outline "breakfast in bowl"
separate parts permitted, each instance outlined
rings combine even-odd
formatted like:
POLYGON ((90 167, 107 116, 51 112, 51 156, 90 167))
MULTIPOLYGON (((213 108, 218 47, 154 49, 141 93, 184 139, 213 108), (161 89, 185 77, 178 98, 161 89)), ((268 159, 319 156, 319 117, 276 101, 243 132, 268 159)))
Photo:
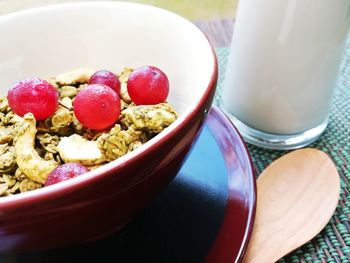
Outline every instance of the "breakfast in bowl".
POLYGON ((140 146, 162 131, 177 119, 177 114, 173 107, 166 101, 169 91, 169 82, 165 73, 156 67, 146 66, 137 69, 125 68, 118 76, 111 71, 103 70, 95 71, 88 68, 81 68, 64 73, 46 80, 38 78, 28 78, 15 83, 9 90, 7 97, 0 98, 0 112, 1 116, 0 131, 0 173, 1 177, 0 196, 10 195, 29 191, 56 183, 87 173, 90 169, 95 169, 124 155, 140 146))
POLYGON ((4 149, 10 156, 6 176, 2 178, 3 195, 0 199, 0 252, 42 250, 96 240, 120 230, 136 216, 160 194, 179 172, 199 134, 213 101, 218 74, 218 68, 215 53, 205 35, 189 21, 169 11, 146 5, 114 1, 88 1, 53 5, 17 12, 0 17, 0 83, 1 113, 8 122, 2 128, 19 124, 20 138, 15 132, 12 141, 4 142, 4 149), (137 86, 144 81, 140 76, 151 73, 165 79, 154 67, 165 73, 170 87, 160 85, 155 95, 150 88, 141 93, 137 93, 137 86), (34 82, 49 93, 38 97, 35 103, 26 105, 33 108, 23 110, 25 103, 18 103, 29 99, 20 92, 22 84, 31 86, 34 82), (103 111, 97 106, 99 95, 118 107, 103 111), (40 162, 35 169, 26 162, 26 153, 40 162), (13 157, 19 138, 24 144, 16 151, 23 157, 13 157), (124 88, 126 81, 128 94, 133 103, 127 101, 124 88), (108 82, 107 88, 98 82, 101 78, 108 82), (98 72, 108 70, 119 77, 117 81, 110 73, 98 72))

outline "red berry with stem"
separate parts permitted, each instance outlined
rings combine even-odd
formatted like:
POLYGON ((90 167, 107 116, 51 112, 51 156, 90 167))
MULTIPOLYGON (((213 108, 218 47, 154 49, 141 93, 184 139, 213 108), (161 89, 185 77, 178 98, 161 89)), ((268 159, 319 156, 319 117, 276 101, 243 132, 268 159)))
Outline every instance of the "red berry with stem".
POLYGON ((81 124, 86 127, 95 130, 103 130, 111 126, 116 122, 120 115, 121 109, 121 104, 120 99, 117 93, 113 90, 107 86, 102 84, 91 84, 86 87, 79 92, 76 96, 73 102, 73 108, 75 115, 81 124))
POLYGON ((57 89, 52 85, 46 81, 42 79, 38 78, 28 78, 15 83, 9 90, 7 96, 8 101, 9 105, 14 112, 19 116, 23 116, 27 113, 31 112, 34 116, 36 120, 43 120, 51 116, 56 110, 58 106, 58 101, 59 95, 57 89))
POLYGON ((76 177, 89 171, 89 169, 83 165, 78 163, 67 163, 60 165, 57 167, 50 173, 45 182, 45 186, 51 185, 76 177))
POLYGON ((108 86, 118 93, 119 97, 120 96, 120 92, 121 86, 119 79, 114 73, 106 70, 101 70, 96 72, 90 77, 89 84, 103 84, 108 86))
POLYGON ((127 83, 127 87, 129 95, 132 101, 137 105, 152 105, 160 103, 165 102, 169 92, 169 82, 167 77, 165 73, 159 69, 155 67, 151 66, 144 66, 133 71, 129 77, 127 83))

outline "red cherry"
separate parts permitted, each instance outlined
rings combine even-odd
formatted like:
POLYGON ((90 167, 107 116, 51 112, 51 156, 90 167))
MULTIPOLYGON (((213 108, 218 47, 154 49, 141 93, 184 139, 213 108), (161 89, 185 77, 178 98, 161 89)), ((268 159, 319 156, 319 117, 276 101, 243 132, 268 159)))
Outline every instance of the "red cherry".
POLYGON ((118 93, 119 97, 120 96, 120 92, 121 86, 119 79, 114 73, 106 70, 101 70, 96 72, 91 76, 88 84, 103 84, 108 86, 118 93))
POLYGON ((67 163, 60 165, 57 167, 50 173, 45 182, 45 186, 51 185, 76 177, 89 171, 89 169, 83 165, 78 163, 67 163))
POLYGON ((146 66, 137 69, 132 72, 127 82, 127 87, 129 95, 132 101, 137 105, 152 105, 160 103, 165 102, 169 92, 169 82, 167 77, 165 73, 159 69, 155 67, 151 66, 146 66))
POLYGON ((117 120, 120 115, 121 109, 121 104, 120 99, 117 93, 113 90, 107 86, 102 84, 91 84, 86 87, 79 92, 76 96, 73 102, 73 106, 74 112, 77 118, 82 125, 88 128, 96 130, 102 130, 107 128, 113 125, 117 120))
POLYGON ((43 120, 51 116, 56 110, 58 106, 58 101, 59 95, 57 89, 45 80, 38 78, 28 78, 15 83, 9 90, 7 95, 8 103, 11 108, 17 115, 22 116, 29 112, 33 114, 36 120, 43 120))

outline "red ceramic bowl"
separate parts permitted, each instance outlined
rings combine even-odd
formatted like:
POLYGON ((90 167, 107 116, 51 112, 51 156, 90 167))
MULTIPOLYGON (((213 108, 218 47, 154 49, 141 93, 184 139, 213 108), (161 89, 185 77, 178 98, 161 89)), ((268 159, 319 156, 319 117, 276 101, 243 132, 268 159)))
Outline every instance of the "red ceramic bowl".
POLYGON ((86 66, 118 72, 125 66, 134 67, 153 65, 162 69, 169 76, 170 86, 169 102, 174 105, 180 115, 179 119, 163 132, 141 147, 121 158, 79 177, 54 185, 26 193, 0 198, 0 251, 18 251, 39 250, 90 241, 118 231, 152 200, 173 178, 181 166, 193 142, 212 103, 217 77, 217 64, 214 52, 206 38, 196 27, 186 20, 165 10, 143 5, 119 2, 81 2, 77 3, 57 5, 23 11, 0 17, 0 80, 1 94, 5 95, 9 86, 14 82, 25 77, 34 76, 51 76, 78 67, 86 66))

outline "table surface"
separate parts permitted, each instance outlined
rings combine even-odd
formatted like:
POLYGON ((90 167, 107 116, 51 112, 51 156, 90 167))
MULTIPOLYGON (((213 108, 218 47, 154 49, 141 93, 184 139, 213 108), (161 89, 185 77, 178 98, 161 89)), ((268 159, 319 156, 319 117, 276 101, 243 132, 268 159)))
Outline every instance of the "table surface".
MULTIPOLYGON (((281 262, 350 262, 350 165, 350 140, 349 136, 350 124, 350 79, 348 79, 350 71, 350 48, 347 48, 343 63, 336 93, 333 105, 330 124, 325 133, 320 139, 311 146, 322 150, 330 155, 336 163, 341 179, 341 183, 342 189, 338 207, 332 219, 325 229, 316 237, 308 243, 281 260, 281 262)), ((220 93, 220 88, 223 78, 228 52, 227 48, 230 44, 234 25, 234 19, 217 19, 213 20, 199 20, 193 21, 207 36, 217 51, 220 73, 219 77, 218 90, 220 93)), ((267 150, 249 145, 248 147, 252 155, 258 174, 271 162, 286 152, 267 150)))

